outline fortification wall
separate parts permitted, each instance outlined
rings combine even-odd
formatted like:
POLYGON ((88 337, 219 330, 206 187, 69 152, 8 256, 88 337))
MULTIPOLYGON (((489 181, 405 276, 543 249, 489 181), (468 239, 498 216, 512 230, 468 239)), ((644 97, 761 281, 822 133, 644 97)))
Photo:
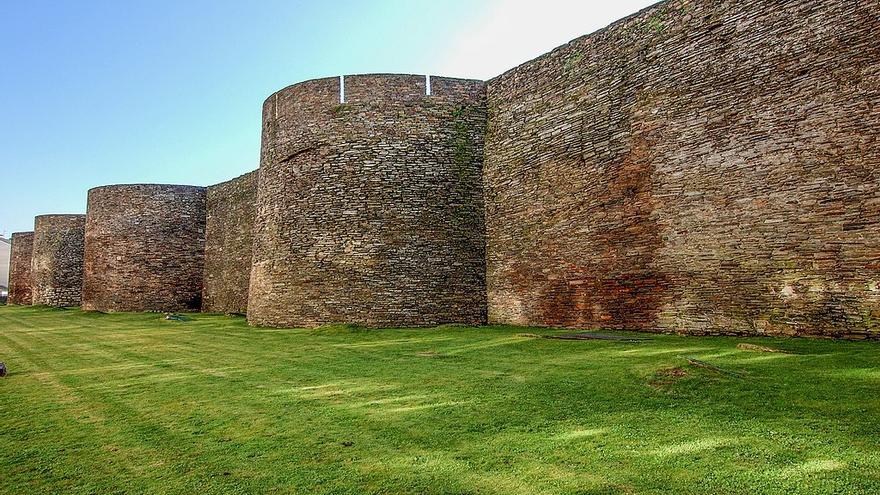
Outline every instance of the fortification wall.
POLYGON ((532 325, 627 328, 706 334, 797 334, 863 338, 880 336, 880 78, 880 2, 816 0, 718 2, 673 0, 653 7, 597 33, 579 39, 493 79, 488 86, 489 116, 484 183, 487 195, 488 297, 490 322, 532 325))
POLYGON ((89 191, 86 222, 83 309, 107 312, 126 311, 183 311, 200 309, 204 263, 205 225, 205 188, 192 186, 147 184, 99 186, 89 191))
POLYGON ((83 250, 85 215, 43 215, 35 217, 32 258, 32 296, 33 304, 60 307, 79 306, 81 302, 83 265, 83 250))
POLYGON ((247 313, 248 292, 252 258, 254 220, 256 212, 256 199, 258 170, 232 180, 208 187, 206 198, 206 221, 204 282, 202 307, 205 312, 235 313, 247 313))
POLYGON ((484 215, 481 180, 484 129, 486 114, 483 82, 432 77, 432 95, 427 96, 425 76, 397 75, 345 76, 345 102, 341 104, 339 78, 318 79, 290 86, 267 98, 263 108, 263 135, 248 319, 252 324, 276 326, 309 326, 338 322, 375 326, 414 326, 453 322, 480 324, 485 318, 484 253, 484 215))
POLYGON ((11 242, 8 305, 31 305, 33 301, 32 286, 32 259, 34 232, 18 232, 11 235, 11 242))

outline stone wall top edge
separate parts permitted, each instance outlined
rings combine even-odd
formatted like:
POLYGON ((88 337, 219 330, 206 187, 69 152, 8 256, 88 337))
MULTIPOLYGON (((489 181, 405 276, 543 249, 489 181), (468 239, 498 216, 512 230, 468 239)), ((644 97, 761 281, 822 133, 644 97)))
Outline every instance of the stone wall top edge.
POLYGON ((23 231, 19 232, 14 232, 10 235, 10 239, 14 238, 15 237, 21 237, 32 236, 34 235, 34 231, 23 231))
POLYGON ((580 41, 590 38, 601 36, 602 34, 615 29, 631 21, 657 9, 663 5, 671 2, 674 0, 660 0, 636 12, 614 21, 606 26, 587 34, 572 39, 542 54, 505 71, 500 74, 485 81, 487 88, 490 88, 500 81, 506 79, 507 77, 531 66, 537 62, 547 58, 561 50, 563 50, 580 41))
POLYGON ((209 190, 226 186, 248 178, 251 176, 256 175, 259 171, 259 169, 256 169, 240 175, 231 179, 214 184, 208 185, 207 188, 209 190))
POLYGON ((106 190, 118 190, 133 189, 151 191, 162 191, 169 190, 190 191, 194 192, 207 189, 203 186, 188 185, 170 184, 138 183, 133 184, 118 184, 104 185, 91 188, 88 190, 88 194, 99 191, 106 190))
POLYGON ((275 97, 300 88, 311 86, 318 86, 324 84, 338 84, 339 80, 339 76, 333 77, 325 77, 309 79, 291 84, 280 89, 270 94, 264 101, 264 106, 275 97))
POLYGON ((440 80, 453 82, 468 83, 472 83, 476 85, 487 83, 485 80, 470 78, 464 78, 434 75, 430 75, 432 81, 436 80, 440 80))
POLYGON ((413 84, 418 86, 421 91, 425 91, 425 78, 429 77, 433 81, 466 85, 470 84, 476 87, 486 85, 486 81, 475 79, 450 77, 430 74, 390 73, 358 73, 310 79, 291 84, 269 95, 264 102, 264 106, 275 97, 294 91, 303 89, 313 86, 319 87, 330 84, 335 85, 334 91, 339 91, 339 81, 341 76, 345 79, 347 90, 349 83, 356 85, 365 81, 378 83, 384 80, 393 81, 403 79, 412 79, 413 84))
POLYGON ((86 214, 43 214, 41 215, 37 215, 34 217, 35 221, 40 220, 65 220, 70 219, 85 218, 86 214))

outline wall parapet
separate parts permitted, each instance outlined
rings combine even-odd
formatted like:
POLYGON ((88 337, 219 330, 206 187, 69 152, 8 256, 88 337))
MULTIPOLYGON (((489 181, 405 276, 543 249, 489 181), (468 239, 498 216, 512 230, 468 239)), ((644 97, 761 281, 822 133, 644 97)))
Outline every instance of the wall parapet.
POLYGON ((479 80, 426 75, 378 73, 376 74, 358 74, 310 79, 290 85, 270 95, 264 102, 264 107, 277 105, 279 101, 289 100, 293 105, 298 101, 318 102, 325 105, 364 103, 381 104, 427 99, 432 100, 452 100, 463 101, 482 98, 486 82, 479 80))

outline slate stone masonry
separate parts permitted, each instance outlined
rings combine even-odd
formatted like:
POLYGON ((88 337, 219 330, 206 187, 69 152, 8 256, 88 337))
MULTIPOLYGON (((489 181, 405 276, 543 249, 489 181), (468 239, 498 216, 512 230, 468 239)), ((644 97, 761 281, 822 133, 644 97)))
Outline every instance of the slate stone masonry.
POLYGON ((81 305, 83 262, 83 250, 85 215, 42 215, 35 217, 32 258, 32 300, 34 305, 45 305, 57 307, 72 307, 81 305))
POLYGON ((202 311, 225 313, 247 313, 249 280, 251 270, 254 220, 256 209, 256 200, 258 171, 254 171, 229 181, 207 187, 204 284, 202 311))
POLYGON ((488 82, 489 121, 484 179, 487 208, 487 273, 489 320, 496 323, 574 327, 608 327, 697 334, 810 335, 861 339, 880 335, 880 3, 839 0, 770 2, 755 0, 732 2, 674 0, 658 4, 594 34, 577 39, 488 82))
POLYGON ((13 305, 31 305, 33 301, 32 288, 32 257, 34 232, 19 232, 11 234, 11 240, 8 304, 13 305))
POLYGON ((205 188, 193 186, 146 184, 104 186, 91 189, 88 194, 87 217, 85 228, 85 252, 83 309, 106 312, 125 311, 198 311, 201 306, 205 235, 205 188))
MULTIPOLYGON (((306 81, 280 90, 263 103, 260 170, 209 188, 153 185, 109 186, 90 190, 85 231, 84 308, 106 311, 246 311, 250 324, 280 327, 346 323, 377 327, 496 323, 537 326, 626 329, 690 334, 795 335, 857 339, 880 338, 880 1, 818 0, 764 1, 668 0, 571 42, 486 82, 434 77, 385 74, 344 76, 306 81)), ((33 266, 33 299, 58 305, 76 300, 76 230, 38 218, 31 263, 26 233, 13 234, 12 303, 29 304, 27 268, 33 266)))
POLYGON ((274 326, 313 326, 328 323, 350 323, 374 327, 419 326, 453 322, 475 324, 485 322, 484 249, 484 215, 481 178, 486 116, 484 82, 432 77, 432 94, 427 96, 425 76, 377 74, 345 77, 345 102, 341 104, 339 78, 318 79, 294 85, 269 96, 263 107, 263 138, 248 319, 252 324, 274 326))

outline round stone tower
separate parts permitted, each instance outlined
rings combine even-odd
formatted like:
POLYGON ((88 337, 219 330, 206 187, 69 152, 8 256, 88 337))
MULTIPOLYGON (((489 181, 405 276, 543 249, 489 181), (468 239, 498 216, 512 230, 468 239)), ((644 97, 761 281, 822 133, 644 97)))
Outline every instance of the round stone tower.
POLYGON ((125 311, 171 311, 200 310, 201 301, 205 222, 205 188, 196 186, 138 184, 102 186, 89 190, 85 234, 83 309, 108 312, 125 311))
POLYGON ((8 305, 31 305, 33 301, 32 288, 32 257, 34 232, 20 232, 12 234, 11 241, 8 305))
POLYGON ((263 129, 248 315, 251 324, 270 326, 314 326, 329 323, 349 323, 367 326, 421 326, 452 322, 477 324, 485 321, 485 233, 481 178, 483 138, 487 119, 484 82, 423 76, 381 74, 312 80, 290 86, 270 96, 263 105, 263 129))
POLYGON ((85 215, 43 215, 35 217, 32 260, 32 292, 33 304, 60 307, 79 306, 81 302, 82 288, 84 232, 85 215))

